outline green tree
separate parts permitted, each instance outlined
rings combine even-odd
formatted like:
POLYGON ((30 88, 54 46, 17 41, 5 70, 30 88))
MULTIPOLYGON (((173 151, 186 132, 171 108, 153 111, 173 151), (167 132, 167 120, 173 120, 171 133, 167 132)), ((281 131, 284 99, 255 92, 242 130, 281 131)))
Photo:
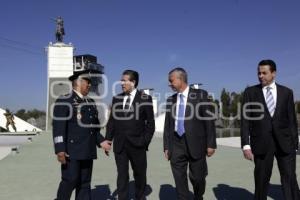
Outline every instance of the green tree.
POLYGON ((218 111, 220 110, 220 103, 218 99, 214 99, 216 100, 213 100, 213 102, 215 105, 215 107, 213 107, 217 109, 217 111, 215 110, 213 110, 214 113, 218 113, 219 115, 218 111))
POLYGON ((221 105, 222 110, 221 111, 223 115, 223 116, 228 117, 230 116, 230 98, 229 91, 228 93, 224 87, 221 93, 221 101, 222 107, 221 105))
POLYGON ((242 99, 242 93, 239 94, 239 93, 232 92, 231 95, 230 112, 231 116, 234 116, 236 118, 234 122, 234 127, 240 127, 240 120, 238 119, 239 111, 240 111, 240 107, 242 99))
POLYGON ((221 101, 220 110, 224 127, 232 126, 235 127, 239 127, 240 125, 239 115, 240 113, 240 108, 242 100, 243 93, 230 92, 223 88, 222 92, 221 93, 221 98, 220 103, 221 101))
POLYGON ((229 124, 228 117, 230 117, 230 98, 229 91, 228 93, 224 87, 221 93, 221 97, 220 102, 221 102, 220 109, 220 113, 222 117, 222 120, 224 127, 228 127, 229 124))
POLYGON ((26 110, 25 109, 22 109, 18 110, 15 114, 16 116, 26 121, 28 119, 26 114, 26 110))
POLYGON ((30 110, 26 111, 25 109, 21 109, 19 110, 14 114, 18 117, 26 121, 30 118, 32 118, 36 119, 42 116, 45 116, 46 115, 45 111, 42 111, 35 109, 30 110))
POLYGON ((35 109, 27 111, 27 114, 29 118, 33 118, 36 119, 40 117, 41 116, 42 116, 46 114, 44 111, 36 110, 38 109, 35 109))

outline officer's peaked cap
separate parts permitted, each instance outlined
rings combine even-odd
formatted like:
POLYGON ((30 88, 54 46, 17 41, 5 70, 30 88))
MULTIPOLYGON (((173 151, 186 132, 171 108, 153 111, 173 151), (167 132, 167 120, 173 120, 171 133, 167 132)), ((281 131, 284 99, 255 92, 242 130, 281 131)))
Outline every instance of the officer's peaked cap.
POLYGON ((75 80, 79 77, 82 77, 80 78, 91 80, 92 77, 95 77, 95 74, 100 74, 100 72, 96 70, 93 70, 89 69, 87 70, 75 71, 74 70, 73 75, 71 75, 68 79, 71 81, 75 80))

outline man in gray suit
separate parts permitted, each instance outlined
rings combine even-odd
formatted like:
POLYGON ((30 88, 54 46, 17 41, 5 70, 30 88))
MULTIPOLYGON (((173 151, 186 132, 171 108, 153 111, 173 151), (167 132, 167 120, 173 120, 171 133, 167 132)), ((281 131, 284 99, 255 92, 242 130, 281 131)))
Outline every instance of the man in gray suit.
POLYGON ((185 200, 189 199, 189 192, 187 176, 187 168, 189 165, 189 177, 193 186, 195 199, 203 199, 203 195, 205 191, 205 179, 208 173, 207 168, 206 156, 210 157, 214 154, 216 147, 216 134, 214 122, 214 116, 209 115, 210 106, 209 105, 208 94, 205 90, 189 88, 187 80, 187 72, 182 68, 175 68, 169 72, 169 80, 170 86, 176 93, 167 99, 164 133, 164 151, 166 159, 170 160, 172 172, 175 180, 177 196, 177 200, 185 200))

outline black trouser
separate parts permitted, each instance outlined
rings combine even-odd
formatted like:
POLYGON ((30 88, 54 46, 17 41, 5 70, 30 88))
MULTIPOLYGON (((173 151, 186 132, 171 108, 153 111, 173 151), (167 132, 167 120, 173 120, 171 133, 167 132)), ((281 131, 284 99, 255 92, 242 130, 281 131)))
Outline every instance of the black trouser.
POLYGON ((177 196, 177 200, 186 200, 190 199, 188 184, 187 175, 187 167, 189 164, 189 177, 191 182, 193 186, 194 194, 194 199, 203 199, 203 195, 205 191, 205 178, 207 175, 207 166, 205 154, 202 159, 193 159, 189 152, 188 147, 185 136, 180 137, 175 134, 173 145, 174 145, 170 162, 173 175, 175 181, 177 196))
POLYGON ((59 186, 57 194, 57 200, 69 200, 71 196, 73 190, 76 188, 76 192, 75 199, 78 200, 91 200, 91 185, 90 187, 93 164, 93 160, 68 160, 66 164, 65 165, 61 165, 62 179, 59 186))
POLYGON ((268 145, 268 150, 267 154, 263 155, 255 155, 254 157, 255 167, 254 171, 255 185, 255 195, 254 200, 266 200, 267 198, 268 189, 273 167, 274 156, 276 157, 281 178, 282 189, 284 198, 287 200, 300 200, 298 183, 296 177, 296 152, 288 154, 283 152, 280 148, 277 142, 272 138, 268 145))
POLYGON ((129 160, 131 165, 135 182, 135 198, 139 200, 144 199, 144 195, 146 184, 146 171, 147 167, 146 148, 138 148, 134 147, 126 142, 123 149, 120 153, 115 153, 115 157, 117 168, 117 188, 118 200, 127 200, 129 197, 128 193, 129 187, 128 189, 129 183, 129 160))

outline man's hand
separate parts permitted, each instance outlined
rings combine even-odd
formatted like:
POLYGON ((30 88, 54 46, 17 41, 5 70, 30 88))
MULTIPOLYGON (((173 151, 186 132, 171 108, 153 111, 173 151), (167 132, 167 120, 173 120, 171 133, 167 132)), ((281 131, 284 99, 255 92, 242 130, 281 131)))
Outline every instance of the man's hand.
POLYGON ((111 147, 111 145, 112 141, 106 140, 102 142, 101 141, 100 146, 106 151, 110 151, 111 147))
POLYGON ((164 151, 164 155, 167 160, 169 160, 169 152, 170 151, 166 150, 164 151))
POLYGON ((70 156, 65 152, 60 152, 58 153, 57 154, 57 160, 62 164, 66 164, 66 158, 70 156))
POLYGON ((251 160, 251 162, 254 158, 253 154, 251 150, 252 149, 245 149, 247 150, 243 150, 243 152, 245 159, 251 160))
POLYGON ((211 148, 207 148, 207 156, 210 157, 215 153, 215 149, 211 148))

